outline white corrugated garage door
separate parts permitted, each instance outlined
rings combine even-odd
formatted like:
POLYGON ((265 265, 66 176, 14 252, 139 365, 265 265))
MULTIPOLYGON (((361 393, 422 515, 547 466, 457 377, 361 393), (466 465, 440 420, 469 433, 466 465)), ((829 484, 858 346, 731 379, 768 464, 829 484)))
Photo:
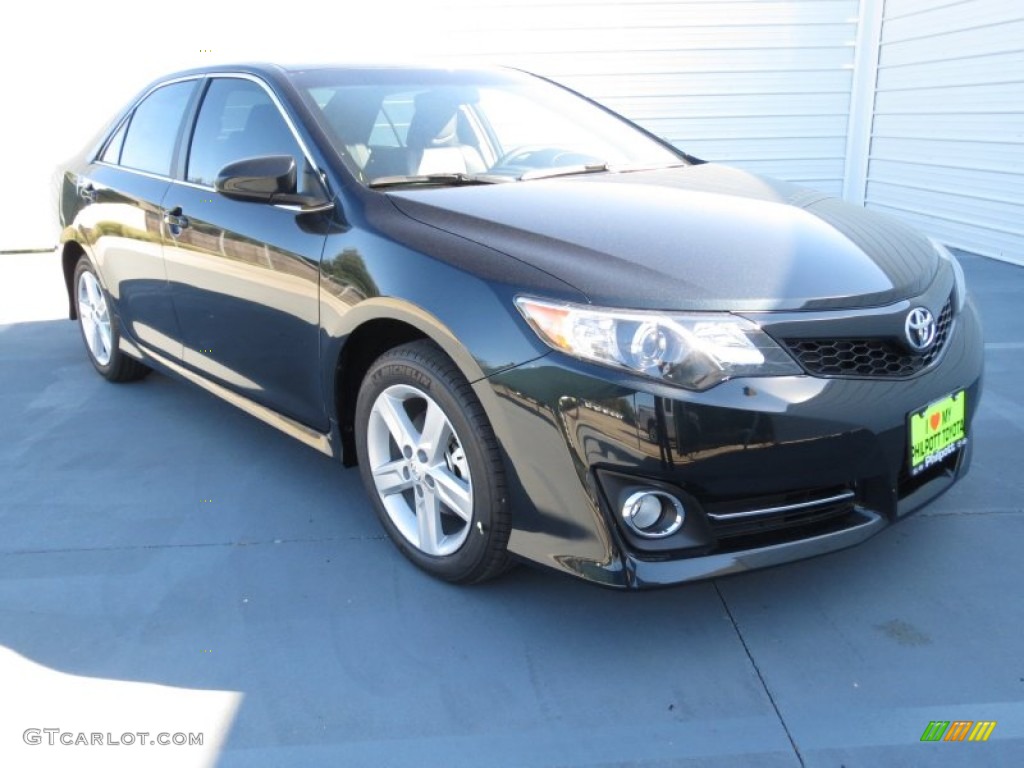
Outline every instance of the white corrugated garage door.
POLYGON ((530 69, 561 81, 610 106, 693 154, 804 183, 839 196, 842 189, 859 0, 722 0, 657 2, 602 0, 446 0, 439 12, 449 14, 451 27, 445 43, 448 50, 530 69))
POLYGON ((885 0, 866 193, 866 206, 901 216, 947 244, 1024 264, 1024 4, 1019 0, 885 0))

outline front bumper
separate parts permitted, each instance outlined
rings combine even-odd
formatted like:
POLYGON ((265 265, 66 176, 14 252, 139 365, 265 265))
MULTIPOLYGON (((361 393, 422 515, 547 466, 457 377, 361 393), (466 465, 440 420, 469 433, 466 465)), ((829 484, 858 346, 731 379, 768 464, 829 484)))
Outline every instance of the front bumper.
POLYGON ((980 326, 973 305, 968 302, 956 323, 939 362, 925 372, 911 379, 830 379, 807 376, 731 380, 703 393, 687 392, 553 353, 475 384, 503 444, 512 494, 513 530, 509 545, 512 553, 609 586, 636 588, 671 584, 769 566, 830 552, 857 544, 940 495, 968 471, 972 450, 970 425, 979 402, 983 362, 980 326), (908 476, 907 414, 959 389, 967 393, 968 444, 941 464, 914 479, 908 476), (689 502, 687 520, 680 533, 658 542, 637 538, 618 520, 618 489, 630 483, 672 490, 689 502), (797 510, 768 516, 763 510, 797 510))

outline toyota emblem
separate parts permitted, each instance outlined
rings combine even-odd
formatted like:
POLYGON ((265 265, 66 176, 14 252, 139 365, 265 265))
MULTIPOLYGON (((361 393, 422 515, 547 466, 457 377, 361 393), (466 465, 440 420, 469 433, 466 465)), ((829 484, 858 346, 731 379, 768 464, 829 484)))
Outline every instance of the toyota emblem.
POLYGON ((912 349, 919 352, 924 352, 934 343, 937 332, 936 323, 933 315, 927 308, 918 307, 913 309, 908 313, 905 324, 905 334, 909 344, 912 349))

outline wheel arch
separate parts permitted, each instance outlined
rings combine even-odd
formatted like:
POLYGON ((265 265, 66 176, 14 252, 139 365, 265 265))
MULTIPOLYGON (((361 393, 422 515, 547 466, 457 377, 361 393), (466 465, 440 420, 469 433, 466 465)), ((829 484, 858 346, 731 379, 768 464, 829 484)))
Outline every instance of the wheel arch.
POLYGON ((67 240, 61 246, 61 262, 69 306, 69 319, 74 320, 78 319, 73 287, 75 268, 81 257, 87 255, 83 246, 75 240, 67 240))
POLYGON ((330 338, 337 340, 334 352, 325 358, 335 360, 334 366, 325 366, 329 375, 325 391, 330 393, 339 430, 343 463, 349 467, 357 465, 354 436, 355 403, 362 380, 373 361, 389 350, 408 342, 425 339, 434 342, 452 361, 470 384, 486 376, 476 358, 458 340, 454 333, 434 315, 410 303, 387 297, 379 297, 362 302, 344 314, 344 329, 331 329, 330 338))

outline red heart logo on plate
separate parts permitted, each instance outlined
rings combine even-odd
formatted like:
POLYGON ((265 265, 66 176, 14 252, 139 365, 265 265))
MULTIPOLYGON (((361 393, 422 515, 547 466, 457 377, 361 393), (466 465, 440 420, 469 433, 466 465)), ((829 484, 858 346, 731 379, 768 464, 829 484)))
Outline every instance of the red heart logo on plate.
POLYGON ((941 414, 937 412, 931 415, 930 420, 930 426, 933 431, 938 429, 941 419, 941 414))

